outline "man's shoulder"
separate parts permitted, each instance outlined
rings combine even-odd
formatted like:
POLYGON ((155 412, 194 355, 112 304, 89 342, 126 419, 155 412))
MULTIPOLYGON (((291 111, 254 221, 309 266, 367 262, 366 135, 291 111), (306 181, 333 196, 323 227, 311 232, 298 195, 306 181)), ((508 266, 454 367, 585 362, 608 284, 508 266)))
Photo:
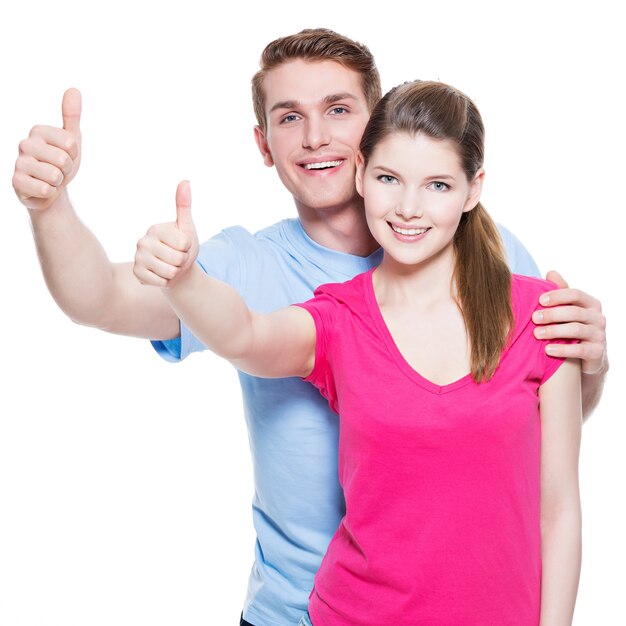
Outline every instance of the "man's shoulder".
POLYGON ((200 244, 199 259, 210 258, 214 261, 221 261, 226 262, 235 257, 240 258, 249 254, 253 254, 266 248, 268 243, 273 243, 280 245, 282 239, 280 234, 288 220, 284 220, 253 233, 241 225, 236 225, 225 228, 200 244))
POLYGON ((497 226, 502 242, 504 246, 508 264, 512 272, 529 276, 539 276, 540 274, 538 267, 528 251, 516 236, 509 230, 499 223, 495 226, 497 226))
POLYGON ((210 247, 218 245, 226 246, 230 244, 236 247, 240 252, 242 248, 254 248, 255 246, 273 243, 279 246, 288 246, 290 241, 289 232, 294 230, 293 219, 285 219, 254 232, 252 232, 240 224, 227 227, 212 237, 201 244, 201 247, 210 247))

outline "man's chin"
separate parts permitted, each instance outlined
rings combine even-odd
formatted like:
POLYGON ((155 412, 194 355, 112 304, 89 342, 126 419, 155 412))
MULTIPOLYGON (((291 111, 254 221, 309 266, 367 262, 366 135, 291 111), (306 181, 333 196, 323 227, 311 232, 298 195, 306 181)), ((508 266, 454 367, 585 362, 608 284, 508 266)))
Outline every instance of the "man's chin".
POLYGON ((339 212, 351 208, 363 210, 363 204, 362 199, 355 190, 352 194, 346 193, 342 194, 324 195, 294 198, 296 205, 300 211, 305 211, 308 213, 315 213, 326 214, 339 212))

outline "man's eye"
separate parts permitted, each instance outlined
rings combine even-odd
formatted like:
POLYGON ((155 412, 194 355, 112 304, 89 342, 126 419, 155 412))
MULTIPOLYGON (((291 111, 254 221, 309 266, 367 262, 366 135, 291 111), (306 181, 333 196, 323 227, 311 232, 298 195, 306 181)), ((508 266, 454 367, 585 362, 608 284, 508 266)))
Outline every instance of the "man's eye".
POLYGON ((344 114, 348 112, 348 108, 341 106, 336 106, 331 109, 330 113, 333 115, 340 115, 344 114))
POLYGON ((398 182, 397 180, 394 176, 388 175, 380 175, 377 179, 386 184, 394 184, 398 182))
POLYGON ((285 116, 281 119, 281 123, 287 123, 295 121, 300 118, 299 117, 299 116, 295 114, 290 114, 285 116))

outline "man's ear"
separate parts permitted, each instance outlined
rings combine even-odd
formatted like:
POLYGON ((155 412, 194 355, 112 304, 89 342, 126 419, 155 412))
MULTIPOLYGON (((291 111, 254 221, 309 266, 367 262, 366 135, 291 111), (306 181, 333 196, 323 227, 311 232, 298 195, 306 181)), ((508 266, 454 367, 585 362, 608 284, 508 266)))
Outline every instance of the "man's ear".
POLYGON ((363 180, 365 168, 365 164, 363 156, 360 150, 356 153, 356 177, 355 182, 357 191, 362 198, 363 196, 363 180))
POLYGON ((470 184, 470 192, 464 208, 462 212, 467 212, 476 207, 480 200, 485 174, 484 168, 480 168, 475 175, 470 184))
POLYGON ((269 167, 273 167, 274 163, 269 147, 266 140, 265 134, 259 125, 254 127, 254 133, 255 141, 263 158, 264 164, 269 167))

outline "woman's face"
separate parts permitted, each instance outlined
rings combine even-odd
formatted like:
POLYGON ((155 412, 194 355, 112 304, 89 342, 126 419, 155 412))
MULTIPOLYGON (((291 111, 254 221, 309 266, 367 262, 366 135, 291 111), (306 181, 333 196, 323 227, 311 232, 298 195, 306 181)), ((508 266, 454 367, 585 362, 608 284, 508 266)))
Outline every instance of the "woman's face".
POLYGON ((484 172, 481 168, 472 180, 468 181, 461 164, 456 144, 449 140, 434 139, 421 133, 414 135, 402 132, 388 135, 375 148, 366 167, 359 154, 357 174, 357 189, 364 199, 367 223, 374 237, 389 256, 400 264, 417 265, 440 255, 453 255, 452 241, 462 215, 474 208, 479 201, 484 172))

